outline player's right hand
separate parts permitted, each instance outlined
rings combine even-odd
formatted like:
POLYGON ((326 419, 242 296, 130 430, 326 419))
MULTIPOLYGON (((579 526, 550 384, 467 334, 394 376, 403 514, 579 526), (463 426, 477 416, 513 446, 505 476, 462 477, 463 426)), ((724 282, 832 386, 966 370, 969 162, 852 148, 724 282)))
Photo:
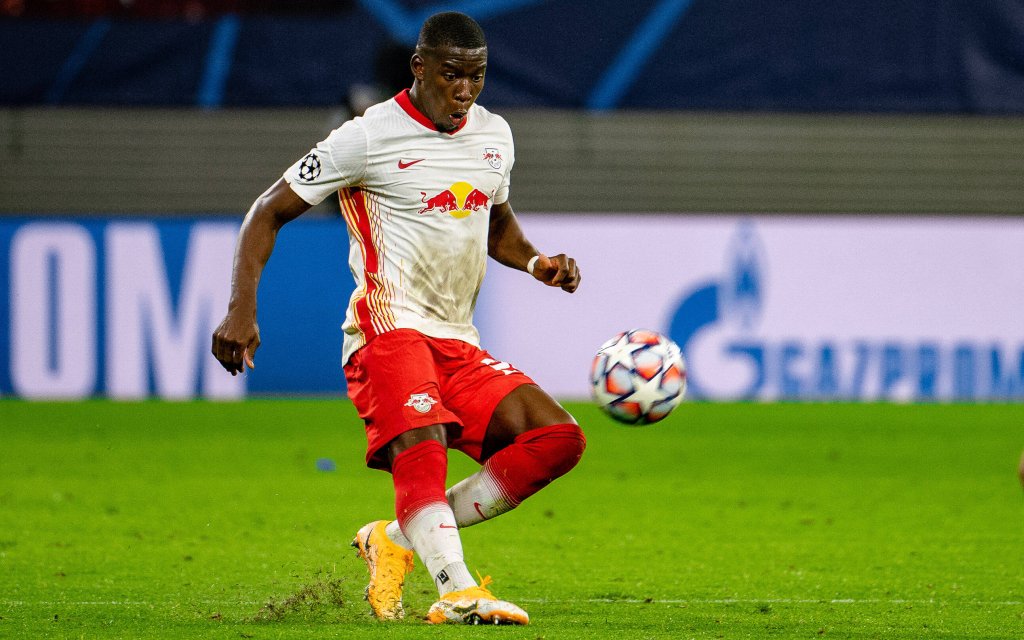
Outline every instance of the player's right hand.
POLYGON ((260 344, 259 328, 254 318, 246 321, 229 312, 213 334, 212 343, 212 353, 227 371, 234 376, 244 371, 244 367, 255 368, 254 355, 260 344))
POLYGON ((581 275, 575 259, 562 254, 550 257, 544 254, 539 254, 533 272, 534 278, 549 286, 558 287, 569 293, 573 293, 579 285, 581 279, 581 275))

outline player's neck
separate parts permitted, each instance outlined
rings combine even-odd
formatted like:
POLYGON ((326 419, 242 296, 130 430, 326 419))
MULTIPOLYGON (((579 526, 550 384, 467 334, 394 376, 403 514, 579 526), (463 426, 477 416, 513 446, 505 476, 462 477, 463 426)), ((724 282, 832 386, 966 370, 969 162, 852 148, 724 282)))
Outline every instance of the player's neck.
POLYGON ((414 109, 422 115, 424 120, 431 123, 437 129, 437 125, 428 117, 427 111, 422 103, 418 83, 414 82, 408 93, 409 100, 414 109))

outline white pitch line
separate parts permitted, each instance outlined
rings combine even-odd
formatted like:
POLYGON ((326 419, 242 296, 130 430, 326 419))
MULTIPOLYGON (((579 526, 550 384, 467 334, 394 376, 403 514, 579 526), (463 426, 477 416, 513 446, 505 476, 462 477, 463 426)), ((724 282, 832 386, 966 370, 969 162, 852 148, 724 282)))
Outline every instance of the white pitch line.
MULTIPOLYGON (((619 599, 604 598, 571 599, 519 598, 516 602, 550 605, 565 605, 578 604, 582 602, 594 604, 678 604, 692 605, 745 604, 846 604, 854 605, 871 604, 903 605, 908 604, 931 605, 937 604, 950 605, 995 606, 1024 606, 1024 601, 982 601, 976 600, 962 601, 931 599, 791 599, 784 598, 772 599, 619 599)), ((0 600, 0 606, 129 606, 143 607, 192 605, 211 606, 256 606, 266 604, 266 601, 211 601, 189 602, 165 602, 161 603, 140 601, 40 601, 0 600)))
POLYGON ((1004 606, 1023 606, 1024 601, 957 601, 934 599, 790 599, 783 598, 775 599, 632 599, 593 598, 583 600, 577 599, 568 599, 564 600, 539 598, 541 599, 516 599, 520 602, 542 604, 572 604, 582 602, 616 604, 684 604, 703 605, 726 604, 884 604, 898 605, 905 604, 946 604, 1004 606))
POLYGON ((60 606, 64 605, 79 606, 136 606, 145 607, 168 606, 195 605, 209 606, 232 605, 239 605, 252 606, 266 604, 266 601, 257 602, 253 601, 218 601, 182 602, 164 602, 160 603, 140 601, 26 601, 0 600, 0 606, 29 606, 33 605, 44 606, 60 606))

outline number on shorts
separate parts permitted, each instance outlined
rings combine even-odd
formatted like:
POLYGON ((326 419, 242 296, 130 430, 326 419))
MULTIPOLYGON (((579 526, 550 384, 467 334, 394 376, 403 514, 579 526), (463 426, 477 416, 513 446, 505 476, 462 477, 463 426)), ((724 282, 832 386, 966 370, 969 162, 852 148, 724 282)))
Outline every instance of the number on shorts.
POLYGON ((510 363, 495 360, 490 358, 484 358, 480 363, 488 366, 497 371, 501 372, 505 375, 509 375, 518 371, 509 364, 510 363))

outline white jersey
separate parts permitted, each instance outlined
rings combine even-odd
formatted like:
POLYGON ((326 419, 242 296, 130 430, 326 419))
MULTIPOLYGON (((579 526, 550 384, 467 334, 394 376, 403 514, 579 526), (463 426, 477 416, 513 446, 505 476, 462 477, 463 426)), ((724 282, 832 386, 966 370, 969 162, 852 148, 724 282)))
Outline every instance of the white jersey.
POLYGON ((459 129, 452 133, 439 132, 425 115, 414 108, 405 90, 394 98, 369 108, 363 116, 344 123, 283 175, 299 197, 314 205, 338 191, 349 235, 349 264, 356 286, 346 312, 343 362, 375 335, 400 328, 410 328, 436 338, 455 338, 478 346, 480 336, 472 323, 473 310, 486 268, 490 206, 507 202, 514 155, 512 135, 506 121, 474 103, 459 129))

